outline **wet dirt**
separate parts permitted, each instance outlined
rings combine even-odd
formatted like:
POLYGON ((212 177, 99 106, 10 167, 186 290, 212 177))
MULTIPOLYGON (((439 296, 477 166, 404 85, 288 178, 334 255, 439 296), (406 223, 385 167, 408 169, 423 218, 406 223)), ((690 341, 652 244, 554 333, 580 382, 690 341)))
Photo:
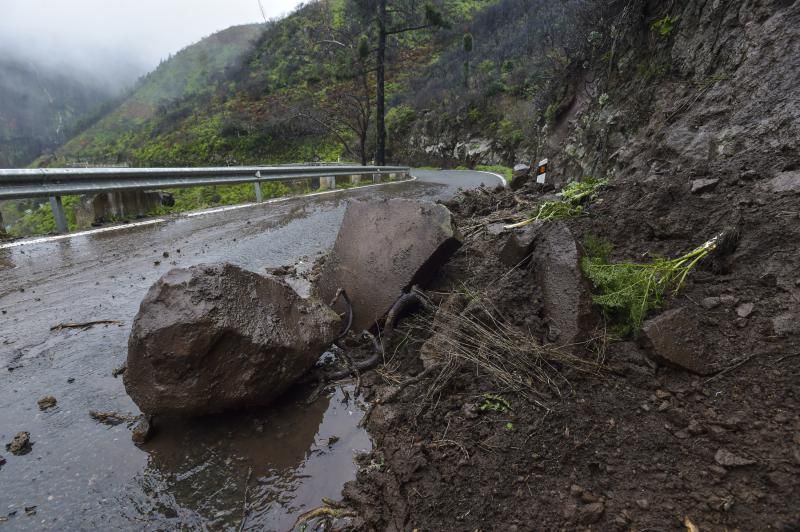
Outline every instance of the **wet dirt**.
POLYGON ((459 187, 474 187, 493 178, 466 172, 421 172, 419 181, 258 206, 194 217, 178 217, 161 223, 55 241, 0 248, 0 442, 7 443, 20 431, 29 431, 35 444, 31 453, 22 457, 3 453, 7 462, 0 471, 0 517, 12 516, 2 526, 8 530, 236 528, 241 521, 246 477, 252 467, 247 500, 251 502, 245 529, 282 530, 289 527, 298 513, 320 504, 321 497, 338 498, 343 484, 355 476, 354 452, 369 449, 367 434, 355 428, 360 416, 360 406, 343 402, 346 387, 306 408, 294 396, 281 408, 158 426, 158 436, 139 449, 132 443, 129 425, 106 426, 90 418, 89 411, 139 414, 113 370, 123 365, 131 322, 148 287, 171 267, 227 260, 258 273, 303 260, 309 263, 333 244, 348 199, 395 197, 442 199, 452 196, 459 187), (105 319, 123 322, 82 329, 49 330, 63 322, 80 323, 105 319), (41 412, 36 401, 46 395, 58 397, 57 405, 41 412), (35 513, 23 511, 36 505, 35 513))
MULTIPOLYGON (((584 216, 565 221, 580 244, 593 234, 614 244, 613 260, 643 261, 655 256, 678 257, 730 226, 741 227, 741 240, 728 265, 704 264, 691 274, 682 292, 667 299, 664 309, 684 307, 699 317, 691 323, 708 347, 707 356, 718 368, 711 376, 697 376, 684 369, 654 365, 638 342, 613 340, 581 351, 582 360, 604 360, 596 372, 576 371, 573 366, 552 364, 562 377, 558 394, 552 386, 540 386, 534 402, 492 378, 485 368, 470 363, 422 374, 439 352, 423 348, 437 322, 429 313, 403 323, 401 338, 387 371, 363 378, 368 400, 392 398, 373 410, 367 426, 375 446, 371 455, 360 457, 360 464, 381 463, 381 469, 362 469, 356 481, 345 486, 345 500, 359 514, 355 527, 363 530, 688 530, 687 521, 704 530, 800 530, 800 329, 776 329, 780 316, 800 317, 798 195, 763 193, 746 183, 732 181, 701 198, 670 182, 620 183, 604 191, 584 216), (486 396, 501 396, 508 405, 492 409, 486 396), (391 395, 403 381, 412 383, 396 395, 391 395)), ((506 236, 496 232, 491 224, 520 221, 543 196, 525 190, 517 195, 474 193, 449 206, 459 217, 466 243, 444 268, 428 295, 438 304, 455 292, 472 301, 480 293, 502 321, 531 335, 534 341, 545 342, 548 331, 534 266, 511 267, 502 263, 501 254, 506 236)))

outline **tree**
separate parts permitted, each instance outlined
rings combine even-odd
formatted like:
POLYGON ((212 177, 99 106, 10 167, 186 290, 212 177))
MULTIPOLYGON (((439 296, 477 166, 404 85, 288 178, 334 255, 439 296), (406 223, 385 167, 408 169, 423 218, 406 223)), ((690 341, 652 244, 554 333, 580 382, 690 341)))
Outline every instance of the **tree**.
POLYGON ((465 33, 463 37, 463 49, 465 53, 464 72, 464 78, 465 88, 469 90, 470 63, 471 53, 473 49, 473 36, 469 33, 465 33))
POLYGON ((387 0, 377 0, 377 16, 376 21, 378 37, 376 56, 376 142, 375 164, 380 165, 385 165, 386 138, 385 119, 385 76, 387 40, 390 36, 431 28, 444 28, 448 26, 439 10, 431 4, 425 4, 423 12, 419 13, 417 1, 412 0, 405 2, 394 2, 391 11, 387 9, 387 0))

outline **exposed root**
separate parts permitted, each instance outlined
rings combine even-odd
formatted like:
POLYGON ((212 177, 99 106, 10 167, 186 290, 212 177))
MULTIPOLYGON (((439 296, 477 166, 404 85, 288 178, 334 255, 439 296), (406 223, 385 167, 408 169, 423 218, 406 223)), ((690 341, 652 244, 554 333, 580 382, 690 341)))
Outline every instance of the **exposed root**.
POLYGON ((336 293, 329 306, 334 307, 340 297, 343 298, 347 306, 347 321, 344 327, 334 341, 344 338, 349 332, 351 328, 353 319, 353 313, 352 304, 345 290, 341 288, 339 288, 336 293))

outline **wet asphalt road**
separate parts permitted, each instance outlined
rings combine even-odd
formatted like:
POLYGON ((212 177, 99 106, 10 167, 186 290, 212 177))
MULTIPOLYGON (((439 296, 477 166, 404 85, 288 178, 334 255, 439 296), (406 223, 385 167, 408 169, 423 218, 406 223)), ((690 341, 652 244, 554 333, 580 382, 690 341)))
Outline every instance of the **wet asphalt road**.
POLYGON ((179 216, 157 223, 65 239, 0 248, 0 443, 7 444, 18 431, 29 431, 34 444, 31 454, 13 457, 2 445, 0 453, 8 462, 0 468, 0 528, 64 530, 97 528, 194 527, 227 528, 238 524, 242 477, 265 461, 277 458, 263 456, 267 449, 291 449, 284 465, 257 470, 253 496, 268 501, 254 511, 254 527, 285 527, 288 518, 323 496, 336 498, 343 482, 354 477, 352 453, 369 445, 368 440, 343 420, 357 413, 330 397, 330 406, 310 408, 300 413, 271 414, 268 420, 227 416, 211 429, 191 425, 175 431, 157 446, 140 450, 132 444, 127 426, 106 427, 89 418, 89 410, 139 413, 125 393, 121 380, 110 374, 125 361, 127 338, 133 317, 146 290, 169 269, 207 262, 229 261, 257 272, 315 257, 329 249, 336 237, 347 200, 398 197, 435 200, 449 198, 461 187, 496 186, 500 180, 490 175, 463 171, 416 171, 417 181, 389 184, 192 216, 179 216), (333 426, 346 445, 344 462, 324 450, 323 440, 333 426), (59 323, 118 319, 122 325, 51 331, 59 323), (47 394, 58 399, 58 407, 40 413, 36 401, 47 394), (314 471, 324 471, 330 482, 308 482, 314 471))

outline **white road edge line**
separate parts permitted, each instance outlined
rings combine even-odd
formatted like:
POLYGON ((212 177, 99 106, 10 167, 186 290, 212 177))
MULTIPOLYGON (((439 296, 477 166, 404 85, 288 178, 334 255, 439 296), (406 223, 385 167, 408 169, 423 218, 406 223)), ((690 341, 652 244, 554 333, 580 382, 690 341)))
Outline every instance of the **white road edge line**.
MULTIPOLYGON (((337 189, 298 196, 290 196, 270 199, 260 203, 250 203, 178 214, 177 217, 195 217, 262 205, 282 202, 294 199, 318 196, 368 188, 409 182, 418 180, 415 175, 408 179, 344 189, 337 189)), ((165 217, 137 222, 60 235, 20 240, 0 245, 0 250, 23 246, 57 241, 107 232, 167 222, 165 217)))
POLYGON ((509 184, 505 177, 499 174, 492 172, 475 170, 475 172, 491 175, 496 177, 501 181, 504 188, 508 188, 509 184))

